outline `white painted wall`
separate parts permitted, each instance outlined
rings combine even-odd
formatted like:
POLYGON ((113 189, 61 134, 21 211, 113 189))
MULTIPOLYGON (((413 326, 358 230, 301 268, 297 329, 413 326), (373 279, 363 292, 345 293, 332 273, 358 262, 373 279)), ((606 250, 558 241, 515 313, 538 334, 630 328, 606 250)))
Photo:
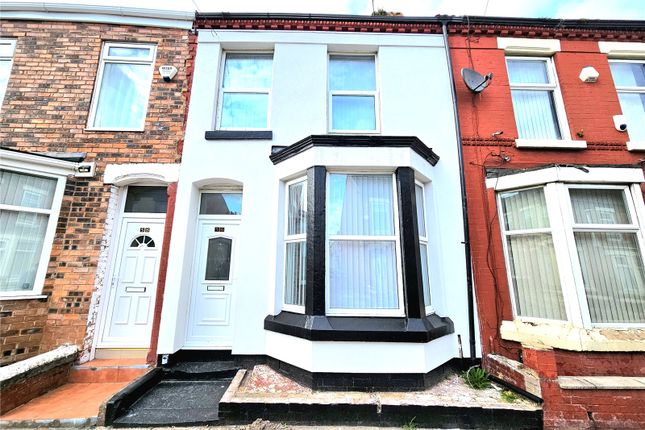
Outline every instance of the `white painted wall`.
POLYGON ((458 355, 457 334, 461 335, 464 354, 468 354, 467 305, 457 150, 448 70, 441 37, 436 35, 362 34, 323 32, 217 30, 200 32, 173 228, 158 353, 173 353, 183 346, 190 293, 195 221, 200 187, 226 179, 243 184, 243 206, 235 276, 237 280, 234 316, 235 334, 233 354, 266 354, 311 371, 426 372, 458 355), (450 317, 455 324, 455 334, 424 344, 342 342, 314 342, 264 331, 263 320, 266 315, 279 313, 281 300, 282 264, 283 180, 297 176, 316 162, 332 166, 379 166, 392 169, 405 165, 414 167, 422 181, 430 183, 426 188, 431 263, 433 303, 439 315, 450 317), (338 151, 315 148, 275 166, 269 160, 271 145, 288 146, 310 134, 327 134, 327 64, 329 52, 377 53, 382 135, 416 135, 442 158, 433 168, 411 150, 390 148, 363 150, 348 147, 338 151), (206 141, 203 135, 215 125, 221 56, 224 50, 271 49, 274 53, 270 128, 274 136, 273 141, 206 141), (347 358, 354 356, 375 358, 371 365, 347 358))

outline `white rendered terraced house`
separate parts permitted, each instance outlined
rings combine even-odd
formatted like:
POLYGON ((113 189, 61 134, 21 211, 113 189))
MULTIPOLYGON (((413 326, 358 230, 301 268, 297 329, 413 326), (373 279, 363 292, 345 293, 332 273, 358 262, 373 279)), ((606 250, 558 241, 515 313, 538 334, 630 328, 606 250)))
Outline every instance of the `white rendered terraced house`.
POLYGON ((198 43, 170 251, 157 354, 165 357, 183 350, 224 350, 236 355, 263 355, 282 368, 306 375, 315 385, 317 375, 369 374, 373 385, 393 383, 378 378, 407 374, 406 384, 423 385, 424 376, 454 358, 477 355, 476 335, 469 320, 458 154, 449 65, 439 23, 431 19, 416 26, 435 34, 388 34, 298 30, 299 20, 293 16, 290 29, 265 30, 249 21, 245 29, 205 28, 227 20, 218 14, 197 16, 198 43))

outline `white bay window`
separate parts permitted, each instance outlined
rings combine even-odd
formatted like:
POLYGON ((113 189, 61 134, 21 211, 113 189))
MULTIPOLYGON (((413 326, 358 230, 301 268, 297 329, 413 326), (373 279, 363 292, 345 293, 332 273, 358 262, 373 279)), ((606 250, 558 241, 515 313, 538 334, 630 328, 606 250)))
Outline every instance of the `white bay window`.
POLYGON ((424 301, 427 315, 428 314, 432 313, 430 282, 429 278, 428 247, 428 235, 425 218, 425 197, 424 186, 420 183, 415 183, 415 194, 418 226, 419 244, 421 263, 421 269, 423 293, 424 301))
POLYGON ((498 203, 509 280, 515 316, 569 321, 586 326, 611 325, 645 325, 645 268, 643 260, 643 236, 642 231, 643 201, 639 186, 597 184, 589 185, 554 182, 536 187, 509 190, 498 193, 498 203))
POLYGON ((304 309, 306 278, 305 262, 306 256, 306 239, 307 205, 306 191, 307 183, 305 179, 299 179, 287 184, 287 209, 285 243, 285 283, 283 303, 284 309, 302 313, 304 309))
POLYGON ((398 222, 396 204, 396 192, 393 174, 353 174, 329 173, 328 178, 326 213, 327 239, 327 315, 404 315, 399 269, 400 265, 398 222))
POLYGON ((0 296, 4 298, 14 298, 34 296, 40 294, 43 284, 65 184, 65 177, 45 174, 34 174, 2 168, 0 172, 0 296))

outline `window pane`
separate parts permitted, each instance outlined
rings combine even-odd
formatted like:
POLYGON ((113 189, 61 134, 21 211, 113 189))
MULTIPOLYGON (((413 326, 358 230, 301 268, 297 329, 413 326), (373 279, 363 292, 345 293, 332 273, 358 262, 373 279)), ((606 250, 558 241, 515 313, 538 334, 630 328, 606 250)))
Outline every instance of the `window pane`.
POLYGON ((573 209, 573 213, 575 222, 581 224, 630 224, 631 221, 626 204, 624 191, 617 189, 584 189, 570 188, 569 191, 573 209))
POLYGON ((328 235, 351 235, 390 236, 394 235, 392 175, 358 175, 330 174, 327 208, 327 229, 328 235))
POLYGON ((150 48, 145 48, 123 47, 110 47, 108 50, 108 55, 111 56, 121 57, 142 58, 150 58, 150 48))
POLYGON ((226 59, 223 81, 223 88, 270 88, 272 81, 272 55, 244 54, 227 54, 226 59))
POLYGON ((0 210, 0 292, 31 291, 34 287, 35 279, 42 251, 44 238, 46 232, 49 216, 45 214, 40 214, 10 211, 0 210))
POLYGON ((0 105, 1 105, 5 95, 11 71, 12 66, 12 62, 9 60, 0 60, 0 105))
POLYGON ((550 227, 545 198, 543 188, 533 188, 528 190, 505 192, 500 195, 501 199, 505 228, 507 231, 546 228, 550 227))
POLYGON ((513 236, 508 237, 508 249, 516 303, 517 314, 521 316, 563 320, 567 319, 561 288, 552 237, 550 233, 543 234, 532 234, 513 236))
POLYGON ((335 309, 398 309, 397 278, 395 243, 388 241, 333 241, 329 242, 329 290, 330 308, 335 309))
POLYGON ((329 88, 332 90, 353 90, 372 91, 376 90, 375 71, 375 64, 373 56, 331 56, 329 66, 329 88))
POLYGON ((515 118, 518 131, 518 137, 526 139, 560 139, 561 137, 553 100, 553 95, 551 91, 528 90, 512 90, 511 92, 515 118))
POLYGON ((286 250, 285 285, 285 292, 284 303, 290 305, 304 306, 304 300, 306 281, 306 242, 302 241, 301 242, 287 243, 286 250))
POLYGON ((138 64, 105 63, 93 126, 104 128, 142 128, 144 121, 150 83, 151 66, 138 64))
POLYGON ((622 112, 625 116, 627 121, 627 132, 631 141, 645 142, 645 93, 620 93, 618 94, 622 112))
POLYGON ((426 237, 425 215, 424 208, 424 201, 423 196, 424 188, 416 184, 415 189, 416 206, 418 223, 419 236, 426 237))
POLYGON ((376 130, 375 109, 375 98, 372 96, 358 96, 334 95, 332 98, 332 129, 337 130, 376 130))
POLYGON ((549 84, 549 78, 545 61, 515 60, 507 59, 507 66, 509 78, 509 82, 512 84, 549 84))
POLYGON ((428 258, 427 245, 422 243, 420 246, 421 263, 422 275, 423 288, 424 300, 425 306, 431 306, 431 299, 429 277, 428 258))
POLYGON ((200 214, 213 215, 241 215, 242 209, 242 193, 204 193, 201 195, 200 214))
POLYGON ((224 93, 223 96, 220 128, 267 128, 268 103, 268 94, 254 93, 224 93))
POLYGON ((305 234, 306 230, 306 220, 307 210, 305 198, 305 194, 306 182, 302 182, 296 183, 289 186, 288 218, 287 235, 305 234))
POLYGON ((636 234, 632 233, 592 232, 574 232, 591 319, 595 323, 645 323, 645 272, 636 234))
POLYGON ((167 208, 167 201, 168 197, 166 187, 129 186, 127 192, 125 207, 124 211, 127 212, 152 213, 165 213, 167 208))
POLYGON ((57 183, 56 179, 47 178, 4 170, 0 170, 0 204, 26 207, 40 209, 50 209, 52 205, 57 183))
POLYGON ((219 237, 215 238, 209 239, 208 246, 206 263, 205 278, 206 281, 229 281, 231 258, 232 240, 227 238, 219 237))
POLYGON ((613 79, 616 86, 625 86, 630 87, 641 86, 645 86, 645 63, 610 62, 610 67, 613 79))

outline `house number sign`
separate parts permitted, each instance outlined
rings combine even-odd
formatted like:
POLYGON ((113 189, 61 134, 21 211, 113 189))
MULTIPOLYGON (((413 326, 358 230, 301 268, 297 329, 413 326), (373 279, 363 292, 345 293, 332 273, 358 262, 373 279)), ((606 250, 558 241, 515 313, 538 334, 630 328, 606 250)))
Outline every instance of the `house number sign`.
POLYGON ((218 232, 220 233, 225 231, 225 228, 223 227, 214 227, 214 232, 218 233, 218 232))
POLYGON ((141 227, 140 229, 140 233, 149 233, 150 231, 150 227, 141 227))

